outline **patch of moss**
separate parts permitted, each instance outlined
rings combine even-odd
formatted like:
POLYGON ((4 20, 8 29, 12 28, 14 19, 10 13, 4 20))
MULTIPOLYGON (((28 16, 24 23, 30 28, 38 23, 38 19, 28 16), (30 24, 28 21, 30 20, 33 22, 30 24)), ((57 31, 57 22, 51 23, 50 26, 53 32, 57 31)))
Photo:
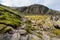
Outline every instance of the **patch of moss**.
POLYGON ((53 29, 50 31, 57 35, 60 35, 60 29, 53 29))
POLYGON ((27 24, 25 28, 28 33, 32 33, 34 30, 38 30, 36 28, 32 27, 32 25, 31 24, 27 24))

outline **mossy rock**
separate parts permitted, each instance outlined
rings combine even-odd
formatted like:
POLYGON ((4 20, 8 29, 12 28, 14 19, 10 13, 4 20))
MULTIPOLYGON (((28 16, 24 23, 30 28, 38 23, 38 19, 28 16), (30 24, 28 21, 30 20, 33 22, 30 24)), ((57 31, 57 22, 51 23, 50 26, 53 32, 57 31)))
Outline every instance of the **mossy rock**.
POLYGON ((30 24, 26 24, 26 27, 24 28, 28 33, 32 33, 33 31, 38 30, 38 29, 34 27, 30 24))
POLYGON ((9 26, 3 25, 5 24, 0 24, 0 33, 4 33, 8 31, 9 30, 11 30, 11 27, 9 26))

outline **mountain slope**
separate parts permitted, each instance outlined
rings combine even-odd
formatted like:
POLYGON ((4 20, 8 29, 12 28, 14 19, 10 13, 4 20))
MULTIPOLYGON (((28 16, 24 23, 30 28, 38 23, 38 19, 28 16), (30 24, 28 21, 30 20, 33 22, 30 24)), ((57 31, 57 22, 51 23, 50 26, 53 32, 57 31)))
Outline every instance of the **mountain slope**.
MULTIPOLYGON (((31 16, 30 15, 27 15, 28 18, 25 17, 25 15, 24 16, 23 15, 21 15, 23 12, 19 12, 14 10, 14 8, 11 8, 11 7, 6 7, 6 6, 0 5, 0 40, 55 40, 56 39, 56 40, 60 40, 60 17, 57 15, 57 16, 51 16, 51 15, 33 15, 33 11, 34 11, 34 14, 35 14, 35 10, 32 11, 28 13, 32 13, 32 15, 31 16), (29 16, 31 17, 29 18, 29 16), (32 18, 30 19, 30 18, 32 18)), ((28 9, 30 11, 30 10, 35 9, 34 7, 36 6, 33 6, 33 8, 30 9, 30 8, 28 9)), ((44 12, 44 10, 42 10, 44 12)), ((47 12, 46 10, 45 12, 47 12)), ((24 8, 21 8, 24 9, 24 8)), ((38 8, 40 8, 38 7, 38 8)), ((23 11, 21 10, 21 11, 23 11)), ((24 12, 26 14, 25 12, 24 12)), ((37 5, 38 6, 38 5, 37 5)), ((47 8, 48 9, 48 8, 47 8)), ((37 9, 38 10, 38 9, 37 9)), ((40 10, 41 11, 41 10, 40 10)), ((39 11, 38 12, 39 12, 39 11)), ((36 12, 37 13, 37 12, 36 12)))
POLYGON ((20 7, 14 8, 20 12, 24 13, 27 14, 25 13, 30 14, 47 14, 51 15, 54 14, 52 15, 60 14, 60 12, 58 11, 57 11, 50 9, 47 7, 43 5, 37 4, 33 4, 35 5, 31 5, 26 7, 20 7))

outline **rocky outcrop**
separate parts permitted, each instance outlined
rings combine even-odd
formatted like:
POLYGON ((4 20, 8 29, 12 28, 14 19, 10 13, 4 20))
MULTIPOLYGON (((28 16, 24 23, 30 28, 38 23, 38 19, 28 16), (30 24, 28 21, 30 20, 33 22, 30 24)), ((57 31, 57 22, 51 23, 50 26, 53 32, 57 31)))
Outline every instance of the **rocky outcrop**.
POLYGON ((16 7, 15 9, 19 11, 20 12, 24 13, 25 14, 47 14, 52 15, 56 15, 60 14, 60 12, 55 10, 50 9, 47 7, 43 5, 39 4, 33 4, 35 5, 31 5, 26 7, 16 7))
POLYGON ((48 13, 46 12, 50 9, 42 5, 36 4, 26 7, 19 7, 15 9, 23 13, 28 13, 35 14, 39 14, 48 13))

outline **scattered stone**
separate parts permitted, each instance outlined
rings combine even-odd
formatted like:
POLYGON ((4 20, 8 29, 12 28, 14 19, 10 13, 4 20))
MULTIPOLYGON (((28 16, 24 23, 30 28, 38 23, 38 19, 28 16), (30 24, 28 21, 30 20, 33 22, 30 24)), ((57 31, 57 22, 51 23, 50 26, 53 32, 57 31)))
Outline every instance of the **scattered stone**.
POLYGON ((25 30, 19 29, 19 33, 24 35, 25 34, 28 32, 25 30))

